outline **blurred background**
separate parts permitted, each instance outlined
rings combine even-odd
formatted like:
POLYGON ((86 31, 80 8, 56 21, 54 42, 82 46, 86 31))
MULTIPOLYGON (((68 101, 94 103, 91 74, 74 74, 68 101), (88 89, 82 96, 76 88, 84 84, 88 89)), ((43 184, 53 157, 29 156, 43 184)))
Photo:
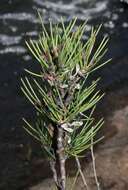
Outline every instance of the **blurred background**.
MULTIPOLYGON (((0 190, 36 190, 51 189, 51 180, 48 179, 52 176, 46 158, 42 159, 40 149, 32 139, 25 132, 22 128, 22 116, 33 118, 33 109, 23 96, 20 90, 20 78, 25 75, 24 68, 38 69, 38 65, 36 61, 32 59, 25 46, 25 40, 32 38, 36 38, 40 29, 39 22, 37 18, 37 9, 42 12, 45 24, 47 25, 49 17, 58 22, 63 15, 65 22, 69 22, 73 16, 77 16, 80 24, 88 18, 87 30, 82 39, 86 40, 92 25, 96 26, 102 23, 103 25, 101 35, 109 35, 110 39, 106 58, 112 58, 112 62, 106 66, 95 74, 102 77, 102 81, 99 85, 107 94, 98 107, 96 114, 97 117, 104 117, 105 121, 105 125, 102 132, 105 136, 104 141, 97 146, 95 151, 97 174, 102 190, 128 190, 128 6, 127 1, 113 0, 38 0, 0 0, 0 190)), ((85 158, 81 161, 87 180, 90 185, 91 190, 96 190, 95 183, 93 176, 92 168, 89 154, 85 154, 85 158)), ((69 162, 68 167, 72 176, 74 175, 74 166, 73 162, 69 162)), ((79 182, 77 189, 82 189, 82 184, 79 182)))

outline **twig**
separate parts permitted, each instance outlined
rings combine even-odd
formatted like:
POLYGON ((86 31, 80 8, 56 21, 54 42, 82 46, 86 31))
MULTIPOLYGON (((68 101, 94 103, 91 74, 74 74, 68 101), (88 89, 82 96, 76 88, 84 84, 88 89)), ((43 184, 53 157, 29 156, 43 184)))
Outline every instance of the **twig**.
POLYGON ((91 145, 90 150, 91 148, 91 153, 92 159, 93 169, 95 180, 97 186, 97 190, 100 190, 100 183, 99 183, 96 171, 95 157, 94 155, 93 144, 94 143, 93 138, 93 126, 92 128, 92 132, 91 145))
POLYGON ((82 171, 80 162, 77 156, 75 157, 78 169, 79 172, 82 178, 84 185, 85 186, 87 190, 89 190, 89 188, 87 184, 86 180, 82 171))
POLYGON ((75 185, 80 172, 79 173, 79 169, 76 174, 75 178, 71 186, 70 190, 73 190, 75 185))
POLYGON ((59 186, 57 176, 56 166, 56 162, 53 160, 51 160, 50 163, 50 167, 52 171, 53 175, 53 178, 55 183, 57 187, 59 186))

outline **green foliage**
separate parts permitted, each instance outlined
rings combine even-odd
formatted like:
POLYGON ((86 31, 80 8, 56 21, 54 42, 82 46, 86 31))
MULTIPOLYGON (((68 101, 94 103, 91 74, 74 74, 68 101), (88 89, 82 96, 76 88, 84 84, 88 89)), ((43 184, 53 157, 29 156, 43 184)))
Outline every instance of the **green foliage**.
POLYGON ((100 43, 98 42, 98 46, 95 45, 99 31, 101 26, 96 29, 92 27, 90 36, 86 42, 81 41, 83 34, 86 30, 86 22, 83 24, 78 26, 74 32, 74 27, 76 23, 76 18, 71 21, 66 28, 63 19, 60 24, 53 24, 50 20, 49 31, 47 31, 44 25, 40 13, 39 15, 42 26, 42 31, 39 36, 39 40, 31 40, 26 43, 28 48, 40 65, 40 73, 36 73, 26 70, 26 72, 30 74, 31 78, 21 79, 22 83, 22 87, 21 88, 26 97, 35 108, 37 113, 35 124, 30 124, 24 119, 25 124, 24 127, 28 133, 41 143, 41 147, 43 147, 50 158, 55 158, 54 152, 52 149, 52 141, 55 126, 60 126, 65 132, 65 153, 67 157, 79 155, 86 149, 90 147, 91 141, 91 137, 96 135, 97 132, 103 124, 103 120, 102 119, 96 123, 92 115, 95 107, 103 95, 100 91, 96 91, 97 84, 99 80, 94 81, 89 85, 88 81, 89 75, 110 61, 102 62, 102 59, 107 50, 106 46, 108 41, 108 37, 104 37, 100 43))

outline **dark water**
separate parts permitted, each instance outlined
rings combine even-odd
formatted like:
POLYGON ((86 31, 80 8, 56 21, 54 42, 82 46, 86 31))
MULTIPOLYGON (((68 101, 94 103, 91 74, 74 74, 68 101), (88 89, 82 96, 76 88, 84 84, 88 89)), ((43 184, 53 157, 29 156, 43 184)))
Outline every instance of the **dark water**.
MULTIPOLYGON (((37 37, 39 29, 39 23, 37 17, 37 8, 42 12, 45 24, 47 24, 49 18, 59 21, 61 16, 64 16, 66 22, 70 21, 73 16, 77 16, 80 23, 89 18, 87 30, 90 31, 91 25, 95 26, 103 22, 102 35, 109 35, 110 37, 108 57, 113 57, 113 61, 111 65, 107 66, 103 70, 99 72, 103 79, 102 85, 107 89, 111 90, 113 85, 117 88, 127 85, 128 77, 128 6, 122 3, 118 0, 60 0, 62 1, 54 0, 0 0, 0 177, 1 175, 0 189, 18 189, 22 187, 21 183, 26 183, 22 173, 28 172, 27 167, 24 163, 19 155, 16 151, 18 147, 21 147, 21 144, 25 144, 29 140, 26 140, 25 134, 21 127, 21 119, 23 116, 32 117, 32 109, 30 105, 26 103, 20 91, 20 79, 24 74, 24 68, 29 68, 33 69, 36 68, 36 61, 31 58, 26 49, 24 41, 29 38, 37 37)), ((84 40, 89 35, 85 33, 84 40)), ((23 160, 25 156, 23 152, 23 160)), ((30 174, 24 174, 27 176, 30 174)))
POLYGON ((65 20, 68 21, 74 16, 78 17, 79 21, 83 21, 88 18, 89 19, 88 26, 88 30, 90 30, 90 24, 96 25, 102 22, 105 29, 105 34, 110 34, 111 38, 113 38, 112 51, 112 56, 118 56, 122 55, 126 53, 127 42, 128 16, 128 12, 127 7, 122 4, 117 0, 71 0, 73 1, 66 0, 60 1, 54 0, 50 1, 44 0, 1 0, 0 3, 0 55, 8 55, 9 53, 17 55, 21 55, 24 60, 30 59, 26 54, 26 49, 23 44, 27 36, 31 37, 37 35, 38 21, 36 11, 37 9, 42 12, 45 23, 47 23, 49 18, 59 21, 61 16, 64 16, 65 20))
MULTIPOLYGON (((19 89, 20 79, 24 74, 23 68, 30 67, 35 68, 36 66, 35 61, 31 59, 31 58, 26 49, 24 41, 29 38, 32 38, 37 36, 39 29, 39 22, 37 18, 37 9, 41 11, 43 15, 44 22, 47 24, 49 18, 59 21, 62 15, 67 23, 73 16, 77 16, 80 23, 86 19, 89 19, 88 24, 87 30, 90 31, 91 25, 95 26, 103 22, 102 34, 110 36, 109 50, 108 57, 113 57, 113 64, 105 69, 101 74, 103 77, 103 84, 108 87, 112 84, 117 83, 121 81, 121 84, 125 83, 128 78, 128 65, 126 60, 122 65, 121 60, 125 58, 127 61, 128 45, 128 7, 124 4, 117 0, 74 0, 70 1, 66 0, 61 1, 53 0, 48 1, 46 0, 0 0, 0 120, 2 124, 2 128, 8 126, 13 129, 14 126, 18 125, 16 121, 19 123, 21 116, 29 112, 25 105, 19 89)), ((85 32, 84 38, 87 39, 87 35, 85 32)))

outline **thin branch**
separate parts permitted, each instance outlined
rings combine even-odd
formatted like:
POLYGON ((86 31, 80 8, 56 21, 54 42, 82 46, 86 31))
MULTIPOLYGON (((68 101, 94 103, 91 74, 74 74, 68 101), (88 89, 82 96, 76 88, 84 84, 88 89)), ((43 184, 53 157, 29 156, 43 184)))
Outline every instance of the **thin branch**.
POLYGON ((75 158, 77 164, 78 170, 82 178, 83 182, 84 185, 87 190, 89 190, 89 188, 86 181, 85 177, 82 171, 80 162, 77 156, 75 158))
POLYGON ((73 190, 77 180, 80 172, 79 171, 78 169, 74 180, 71 186, 70 190, 73 190))
POLYGON ((95 180, 97 186, 97 190, 100 190, 100 183, 99 183, 96 171, 95 157, 94 155, 93 144, 94 143, 93 138, 93 133, 94 127, 92 127, 92 131, 91 144, 91 148, 90 146, 91 151, 92 161, 93 169, 95 180))
POLYGON ((53 178, 55 183, 57 187, 59 186, 57 176, 56 166, 56 162, 53 160, 51 160, 50 163, 50 167, 52 171, 53 175, 53 178))

